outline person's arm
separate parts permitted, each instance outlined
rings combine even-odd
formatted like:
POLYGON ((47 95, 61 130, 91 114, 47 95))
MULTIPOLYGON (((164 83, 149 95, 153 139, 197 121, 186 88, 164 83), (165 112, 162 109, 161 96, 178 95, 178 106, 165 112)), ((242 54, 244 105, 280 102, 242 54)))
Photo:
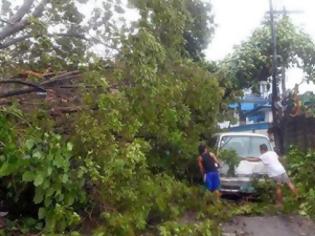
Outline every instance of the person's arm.
POLYGON ((220 168, 220 163, 216 155, 215 154, 210 152, 209 155, 212 157, 215 162, 216 163, 217 163, 220 168))
POLYGON ((252 162, 259 162, 262 160, 260 158, 256 157, 245 157, 247 158, 243 158, 241 159, 247 161, 252 162))
POLYGON ((209 153, 209 154, 212 158, 213 156, 214 161, 219 164, 218 158, 217 157, 214 153, 210 152, 209 153))
POLYGON ((202 163, 202 159, 199 155, 197 160, 199 168, 199 169, 202 176, 203 178, 204 174, 204 168, 202 163))

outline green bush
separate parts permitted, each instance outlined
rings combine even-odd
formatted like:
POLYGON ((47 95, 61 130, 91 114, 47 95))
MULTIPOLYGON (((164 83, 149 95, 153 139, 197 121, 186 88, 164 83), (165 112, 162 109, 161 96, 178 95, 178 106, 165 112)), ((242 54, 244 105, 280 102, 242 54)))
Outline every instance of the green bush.
POLYGON ((102 214, 102 226, 94 232, 96 236, 102 233, 105 235, 138 235, 149 230, 162 235, 168 235, 173 232, 172 225, 178 222, 178 226, 182 229, 177 233, 189 232, 193 229, 193 232, 217 232, 219 227, 215 224, 226 217, 222 215, 222 207, 216 204, 216 199, 211 193, 207 192, 200 188, 194 187, 190 187, 166 175, 159 175, 145 181, 139 180, 138 186, 129 187, 125 185, 122 186, 132 194, 136 194, 137 199, 129 200, 129 204, 121 204, 126 202, 127 198, 122 198, 112 206, 120 206, 113 210, 107 211, 102 214), (186 225, 179 223, 186 212, 192 212, 197 215, 190 223, 186 225))
POLYGON ((13 125, 6 121, 5 117, 0 115, 0 138, 2 146, 0 152, 1 161, 0 170, 0 174, 2 181, 3 191, 7 194, 6 198, 10 200, 12 199, 16 202, 23 201, 23 192, 29 191, 29 189, 34 189, 33 204, 29 203, 30 207, 35 207, 38 211, 38 219, 45 219, 45 231, 50 232, 62 232, 70 226, 77 224, 80 220, 79 215, 74 211, 74 206, 85 201, 85 193, 82 189, 84 182, 83 176, 85 172, 85 168, 74 168, 71 163, 76 160, 72 154, 72 144, 63 140, 60 135, 49 133, 43 133, 39 128, 35 129, 23 136, 17 136, 14 131, 13 125))
POLYGON ((240 158, 236 152, 237 151, 230 149, 232 150, 221 150, 219 154, 219 158, 229 167, 227 174, 229 176, 235 176, 235 170, 239 164, 241 159, 240 158))
POLYGON ((314 219, 315 219, 315 177, 314 173, 315 167, 315 151, 310 151, 306 153, 302 152, 295 148, 292 148, 289 153, 287 159, 288 169, 290 176, 292 176, 293 180, 296 184, 300 193, 301 201, 299 208, 299 213, 308 215, 314 219))

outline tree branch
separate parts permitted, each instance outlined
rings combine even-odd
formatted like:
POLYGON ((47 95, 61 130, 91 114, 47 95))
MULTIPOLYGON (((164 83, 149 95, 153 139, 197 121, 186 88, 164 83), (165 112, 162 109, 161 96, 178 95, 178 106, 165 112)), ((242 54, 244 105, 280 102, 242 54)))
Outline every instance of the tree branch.
POLYGON ((12 25, 13 24, 8 21, 1 18, 0 17, 0 22, 2 22, 6 24, 12 25))
POLYGON ((33 36, 29 35, 25 35, 25 36, 18 37, 11 40, 7 42, 1 43, 0 44, 0 49, 4 49, 9 47, 13 45, 23 41, 27 39, 27 38, 31 38, 33 36))
POLYGON ((84 40, 88 40, 85 36, 84 34, 74 33, 54 33, 52 34, 48 34, 48 36, 50 36, 55 37, 53 36, 63 37, 78 38, 84 40))
POLYGON ((80 71, 73 71, 65 73, 58 75, 57 75, 49 80, 45 81, 40 84, 42 86, 48 86, 61 81, 72 79, 76 79, 80 77, 80 71))
MULTIPOLYGON (((0 33, 0 40, 4 40, 5 38, 10 36, 22 30, 28 25, 30 24, 30 21, 28 19, 24 19, 11 25, 8 25, 1 30, 0 33)), ((47 4, 48 0, 42 0, 35 9, 32 14, 33 17, 40 17, 42 14, 44 10, 45 5, 47 4)), ((24 0, 26 1, 28 0, 24 0)), ((29 0, 28 2, 30 2, 29 0)))
POLYGON ((26 94, 38 91, 37 89, 33 88, 25 88, 27 89, 22 89, 8 92, 3 94, 0 94, 0 98, 4 98, 14 96, 26 94))
POLYGON ((29 12, 33 4, 34 0, 24 0, 24 3, 23 4, 18 10, 9 20, 10 23, 13 24, 18 22, 23 18, 25 14, 29 12))
MULTIPOLYGON (((25 35, 13 39, 9 41, 3 43, 1 44, 0 42, 0 49, 4 49, 21 42, 29 38, 31 38, 34 36, 30 35, 25 35)), ((85 40, 87 40, 85 36, 80 34, 70 33, 56 33, 52 34, 47 34, 47 36, 52 37, 56 37, 54 36, 61 37, 70 37, 77 38, 85 40)))
POLYGON ((41 17, 45 7, 48 2, 48 0, 42 0, 35 9, 32 15, 34 17, 41 17))
POLYGON ((14 83, 24 85, 35 88, 39 91, 44 92, 46 92, 46 90, 40 86, 37 85, 33 83, 20 80, 0 80, 0 84, 7 84, 14 83))
POLYGON ((80 71, 72 71, 70 72, 62 73, 53 77, 49 80, 43 82, 38 85, 33 84, 30 82, 26 82, 19 80, 1 80, 0 83, 10 83, 4 81, 10 81, 11 83, 14 81, 17 83, 27 85, 33 87, 31 88, 27 88, 10 91, 6 93, 0 94, 0 98, 5 98, 15 96, 32 93, 33 92, 46 92, 46 88, 47 89, 51 86, 56 83, 65 81, 67 80, 76 79, 80 78, 80 71))
POLYGON ((6 26, 0 33, 0 40, 2 40, 20 31, 26 27, 29 22, 26 20, 24 20, 15 24, 6 26))

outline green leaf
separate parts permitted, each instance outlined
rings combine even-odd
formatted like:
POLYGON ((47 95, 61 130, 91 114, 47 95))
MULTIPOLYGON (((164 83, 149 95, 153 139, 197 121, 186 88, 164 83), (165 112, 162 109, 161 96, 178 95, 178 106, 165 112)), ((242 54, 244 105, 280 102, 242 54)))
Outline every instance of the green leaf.
POLYGON ((37 187, 41 185, 43 183, 44 179, 44 178, 41 173, 37 173, 35 178, 34 185, 37 187))
POLYGON ((7 176, 9 174, 8 167, 9 167, 7 162, 6 162, 2 164, 0 168, 0 176, 2 177, 3 176, 7 176))
POLYGON ((49 188, 46 193, 46 197, 50 197, 55 193, 55 189, 53 188, 49 188))
POLYGON ((52 174, 53 170, 51 166, 50 165, 47 169, 47 175, 50 176, 52 174))
POLYGON ((36 151, 31 155, 35 158, 39 158, 38 159, 42 158, 42 153, 40 151, 36 151))
POLYGON ((55 157, 55 158, 53 162, 54 165, 59 168, 64 167, 65 163, 65 162, 62 156, 59 156, 55 157))
POLYGON ((34 198, 33 200, 35 204, 38 204, 42 202, 43 200, 43 196, 44 198, 42 191, 40 189, 36 189, 34 198))
POLYGON ((34 177, 34 173, 29 171, 26 171, 22 176, 22 180, 26 182, 28 182, 33 181, 34 177))
POLYGON ((41 207, 40 209, 39 207, 38 214, 38 218, 40 219, 44 219, 46 214, 45 215, 46 211, 45 208, 41 207))
POLYGON ((69 176, 66 174, 64 174, 62 178, 62 182, 65 183, 67 183, 69 179, 69 176))
POLYGON ((72 151, 73 149, 73 144, 69 142, 67 144, 67 149, 68 151, 72 151))
POLYGON ((34 147, 35 143, 36 142, 32 139, 28 139, 25 143, 26 148, 29 150, 30 150, 34 147))

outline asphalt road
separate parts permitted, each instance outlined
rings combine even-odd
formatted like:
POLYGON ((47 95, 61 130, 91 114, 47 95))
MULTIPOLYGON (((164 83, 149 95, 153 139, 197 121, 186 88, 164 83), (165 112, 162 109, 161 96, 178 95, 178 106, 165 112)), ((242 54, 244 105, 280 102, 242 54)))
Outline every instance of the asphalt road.
POLYGON ((228 222, 223 225, 223 236, 315 236, 315 223, 310 220, 300 216, 296 216, 292 215, 290 216, 280 215, 278 216, 267 216, 245 217, 235 217, 232 221, 228 222))

